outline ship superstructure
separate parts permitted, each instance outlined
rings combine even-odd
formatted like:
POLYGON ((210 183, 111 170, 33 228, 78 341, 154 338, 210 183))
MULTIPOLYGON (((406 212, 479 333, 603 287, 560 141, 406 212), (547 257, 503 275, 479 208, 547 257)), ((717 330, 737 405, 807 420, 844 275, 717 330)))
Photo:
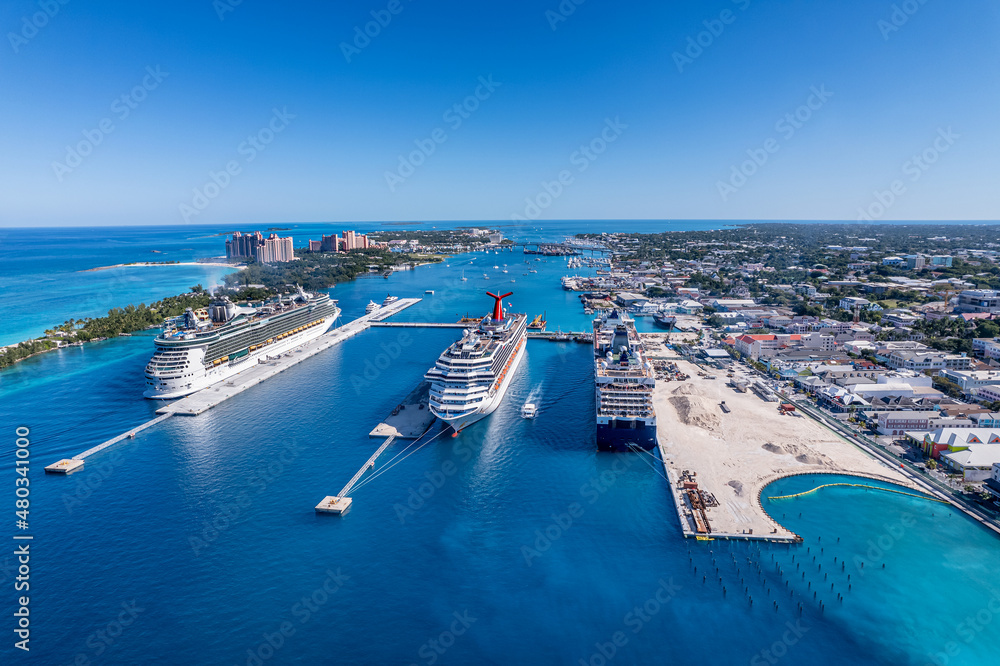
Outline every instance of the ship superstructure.
POLYGON ((425 376, 431 382, 429 408, 433 414, 450 425, 456 433, 493 412, 500 404, 526 352, 526 314, 509 314, 504 311, 502 299, 511 296, 510 292, 502 295, 488 294, 495 299, 493 312, 480 320, 476 329, 466 329, 461 339, 449 346, 425 376))
POLYGON ((337 303, 326 294, 309 294, 299 288, 294 295, 274 297, 256 305, 237 305, 225 298, 214 299, 208 308, 195 311, 190 308, 182 315, 167 321, 161 334, 155 338, 155 353, 145 368, 146 390, 143 396, 154 399, 169 399, 178 398, 224 380, 256 363, 259 359, 277 356, 321 335, 328 330, 340 313, 337 303))
POLYGON ((596 424, 598 449, 607 451, 650 450, 656 445, 656 418, 653 403, 653 390, 655 386, 655 375, 651 364, 646 358, 645 351, 632 319, 622 312, 613 310, 593 321, 595 358, 596 424))

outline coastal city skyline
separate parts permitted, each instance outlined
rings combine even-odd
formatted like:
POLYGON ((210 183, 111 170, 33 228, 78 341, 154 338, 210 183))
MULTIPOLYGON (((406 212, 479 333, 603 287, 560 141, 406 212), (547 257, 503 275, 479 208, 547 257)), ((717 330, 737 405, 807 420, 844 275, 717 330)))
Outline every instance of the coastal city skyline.
POLYGON ((993 666, 1000 643, 1000 198, 996 175, 1000 8, 994 0, 762 0, 426 2, 379 0, 278 4, 217 0, 165 4, 14 0, 0 5, 0 122, 0 487, 9 547, 0 550, 0 664, 234 664, 563 665, 669 664, 993 666))
POLYGON ((73 3, 41 10, 31 1, 6 3, 0 18, 8 28, 0 84, 17 91, 0 112, 9 133, 1 169, 0 226, 232 223, 263 224, 290 221, 584 219, 857 220, 998 219, 1000 200, 988 174, 1000 133, 992 119, 1000 89, 986 83, 1000 56, 994 37, 999 18, 993 3, 886 2, 766 3, 738 0, 708 4, 643 2, 622 10, 606 3, 526 1, 471 9, 458 4, 432 11, 416 3, 349 3, 295 10, 224 1, 168 10, 121 3, 91 9, 92 21, 73 3))

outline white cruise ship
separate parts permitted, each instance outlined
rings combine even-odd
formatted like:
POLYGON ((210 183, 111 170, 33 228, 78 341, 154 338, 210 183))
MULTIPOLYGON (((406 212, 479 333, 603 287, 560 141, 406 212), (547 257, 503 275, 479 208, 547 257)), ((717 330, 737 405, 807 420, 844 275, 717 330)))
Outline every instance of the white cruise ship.
POLYGON ((493 412, 499 406, 526 351, 527 329, 527 314, 506 314, 501 299, 511 296, 510 292, 501 296, 488 293, 495 301, 493 312, 482 319, 476 329, 466 329, 461 339, 448 347, 424 377, 431 382, 429 408, 434 415, 451 425, 456 434, 465 428, 493 412))
POLYGON ((653 404, 653 391, 655 387, 655 374, 651 363, 646 357, 644 347, 632 319, 623 313, 613 310, 595 319, 593 323, 594 334, 597 444, 599 450, 623 452, 639 449, 648 451, 656 446, 656 416, 653 404))
POLYGON ((145 397, 153 399, 171 399, 181 397, 226 379, 255 364, 258 359, 277 356, 327 332, 341 311, 327 294, 309 294, 299 289, 294 296, 273 297, 257 307, 236 305, 224 298, 213 301, 208 309, 195 311, 189 308, 184 314, 167 322, 163 331, 155 340, 155 352, 145 369, 146 386, 145 397))

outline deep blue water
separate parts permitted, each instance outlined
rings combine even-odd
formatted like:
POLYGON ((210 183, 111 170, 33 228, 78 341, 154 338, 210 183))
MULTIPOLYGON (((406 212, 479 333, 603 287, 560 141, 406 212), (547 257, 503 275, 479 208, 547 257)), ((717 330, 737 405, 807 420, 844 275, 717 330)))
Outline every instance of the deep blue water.
MULTIPOLYGON (((14 426, 31 428, 32 663, 70 664, 81 654, 89 663, 254 664, 386 663, 391 664, 694 663, 929 664, 950 649, 949 664, 994 663, 1000 620, 989 608, 991 595, 1000 595, 998 539, 943 504, 854 488, 828 488, 793 500, 766 500, 837 479, 793 476, 765 489, 765 508, 806 539, 794 547, 683 540, 659 463, 645 456, 596 453, 589 347, 571 343, 529 342, 528 355, 501 409, 455 438, 440 437, 419 450, 395 443, 376 466, 400 463, 352 492, 356 502, 346 517, 316 516, 315 503, 340 489, 379 444, 366 434, 417 382, 458 330, 382 328, 349 339, 198 417, 175 417, 90 460, 84 472, 68 477, 43 476, 40 469, 151 418, 156 405, 141 398, 141 374, 152 344, 148 334, 44 354, 0 374, 0 421, 4 432, 2 486, 13 495, 14 426), (531 396, 541 411, 534 421, 519 419, 518 408, 531 396)), ((530 262, 540 273, 510 277, 526 258, 515 255, 467 255, 384 279, 362 279, 331 290, 350 319, 361 313, 368 300, 394 295, 427 297, 399 319, 448 321, 489 307, 481 291, 509 286, 515 310, 546 312, 552 328, 579 330, 587 324, 576 295, 559 289, 564 262, 530 262), (468 265, 489 262, 489 282, 468 265), (507 284, 496 274, 508 263, 507 284)), ((12 547, 0 553, 0 616, 12 620, 12 547)), ((0 663, 27 663, 4 625, 0 663)))

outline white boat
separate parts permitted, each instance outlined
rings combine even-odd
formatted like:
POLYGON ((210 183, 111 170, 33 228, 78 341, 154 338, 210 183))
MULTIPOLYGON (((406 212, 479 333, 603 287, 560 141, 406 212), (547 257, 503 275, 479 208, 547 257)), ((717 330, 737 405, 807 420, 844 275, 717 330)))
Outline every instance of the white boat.
POLYGON ((492 413, 500 404, 526 352, 526 314, 505 314, 501 300, 511 294, 491 295, 495 300, 493 312, 482 319, 476 329, 466 329, 461 339, 449 346, 424 376, 432 383, 429 392, 429 410, 437 417, 449 424, 456 433, 492 413))
POLYGON ((531 419, 535 417, 537 413, 537 409, 534 403, 527 402, 523 405, 521 411, 521 416, 526 419, 531 419))
POLYGON ((365 314, 370 314, 380 308, 380 305, 374 302, 375 301, 370 301, 365 310, 365 314))
POLYGON ((489 274, 484 273, 483 276, 484 279, 488 280, 490 279, 488 275, 489 274))
POLYGON ((426 294, 432 295, 435 293, 434 290, 426 290, 425 293, 426 294))
POLYGON ((467 281, 467 278, 464 273, 464 269, 462 273, 461 281, 467 281))
POLYGON ((382 303, 380 307, 385 307, 392 304, 397 301, 399 297, 388 295, 387 296, 382 303))

